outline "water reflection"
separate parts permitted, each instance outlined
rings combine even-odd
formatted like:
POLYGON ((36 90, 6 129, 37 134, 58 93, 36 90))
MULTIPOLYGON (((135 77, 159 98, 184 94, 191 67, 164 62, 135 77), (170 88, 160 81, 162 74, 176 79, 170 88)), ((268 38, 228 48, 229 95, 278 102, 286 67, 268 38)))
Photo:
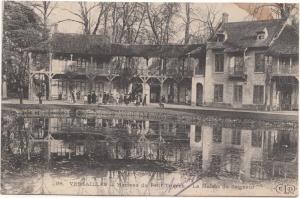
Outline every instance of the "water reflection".
MULTIPOLYGON (((187 181, 192 177, 230 178, 239 181, 254 181, 279 178, 297 178, 297 132, 293 129, 280 130, 274 129, 258 129, 228 128, 220 126, 182 124, 165 122, 142 120, 112 119, 95 117, 46 118, 42 117, 36 118, 22 117, 14 118, 4 117, 2 121, 2 155, 9 160, 2 160, 2 175, 9 174, 17 180, 24 176, 24 172, 30 176, 39 173, 43 173, 31 187, 41 182, 40 178, 45 179, 48 173, 48 179, 65 176, 75 182, 70 185, 81 185, 82 180, 92 182, 90 177, 94 177, 94 182, 100 186, 110 186, 109 190, 115 192, 114 187, 118 189, 117 194, 130 194, 130 192, 123 192, 123 188, 110 184, 131 185, 145 181, 158 185, 175 178, 179 185, 187 181), (28 169, 36 167, 35 172, 30 170, 28 174, 28 169)), ((5 192, 10 192, 10 187, 16 184, 11 181, 7 181, 8 185, 3 188, 5 192)), ((21 191, 33 193, 34 188, 21 191)), ((141 189, 137 187, 135 193, 141 189)), ((147 194, 153 194, 150 190, 147 194)))

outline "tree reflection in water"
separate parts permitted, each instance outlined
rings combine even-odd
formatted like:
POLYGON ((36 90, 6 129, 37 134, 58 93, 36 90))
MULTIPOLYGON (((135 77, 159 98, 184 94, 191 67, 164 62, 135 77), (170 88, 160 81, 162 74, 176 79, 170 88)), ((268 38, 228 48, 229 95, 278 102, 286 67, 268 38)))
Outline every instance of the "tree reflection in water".
MULTIPOLYGON (((25 117, 6 115, 2 117, 2 166, 3 192, 10 193, 12 188, 18 193, 33 193, 35 185, 46 178, 66 177, 73 181, 72 178, 80 178, 80 182, 94 181, 108 185, 108 191, 122 193, 120 186, 111 184, 125 185, 132 183, 140 183, 146 179, 148 184, 160 184, 170 182, 170 178, 176 178, 179 183, 190 183, 199 178, 209 177, 217 179, 228 178, 238 181, 254 181, 279 178, 297 178, 297 131, 292 127, 285 130, 257 128, 225 127, 220 124, 210 123, 198 125, 186 123, 172 123, 156 121, 89 117, 76 117, 76 111, 70 118, 52 117, 25 117), (34 178, 31 183, 27 185, 26 189, 17 187, 24 176, 28 178, 34 178)), ((139 192, 143 194, 152 194, 146 189, 139 192)))

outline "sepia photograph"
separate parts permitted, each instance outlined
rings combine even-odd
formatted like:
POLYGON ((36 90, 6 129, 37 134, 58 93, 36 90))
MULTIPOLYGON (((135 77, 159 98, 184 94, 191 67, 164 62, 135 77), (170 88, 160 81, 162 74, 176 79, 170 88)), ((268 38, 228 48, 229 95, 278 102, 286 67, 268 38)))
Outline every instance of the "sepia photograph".
POLYGON ((215 196, 242 196, 296 197, 298 193, 298 154, 299 48, 299 4, 282 2, 265 3, 207 2, 155 2, 63 1, 2 1, 1 123, 1 195, 75 195, 122 196, 187 196, 194 197, 215 196))

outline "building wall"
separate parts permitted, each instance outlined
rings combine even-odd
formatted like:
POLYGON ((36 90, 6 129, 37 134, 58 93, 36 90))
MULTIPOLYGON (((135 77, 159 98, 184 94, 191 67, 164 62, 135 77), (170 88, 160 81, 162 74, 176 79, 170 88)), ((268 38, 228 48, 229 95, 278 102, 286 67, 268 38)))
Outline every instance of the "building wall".
POLYGON ((229 79, 229 69, 233 62, 232 55, 224 54, 224 72, 215 72, 215 52, 211 49, 207 49, 206 64, 206 71, 204 87, 205 87, 204 102, 205 105, 212 106, 235 107, 233 102, 234 90, 234 85, 242 85, 243 88, 242 105, 245 108, 256 108, 256 105, 253 105, 253 95, 254 85, 265 85, 265 80, 266 76, 265 73, 260 73, 254 72, 255 64, 255 53, 259 51, 247 51, 245 60, 245 64, 247 77, 246 81, 236 80, 229 79), (214 102, 214 84, 223 84, 223 102, 219 103, 214 102))
POLYGON ((203 104, 203 100, 205 93, 204 85, 205 79, 205 77, 203 76, 193 76, 192 79, 191 96, 191 105, 194 106, 196 105, 197 101, 197 84, 201 84, 203 89, 202 92, 202 102, 203 104))

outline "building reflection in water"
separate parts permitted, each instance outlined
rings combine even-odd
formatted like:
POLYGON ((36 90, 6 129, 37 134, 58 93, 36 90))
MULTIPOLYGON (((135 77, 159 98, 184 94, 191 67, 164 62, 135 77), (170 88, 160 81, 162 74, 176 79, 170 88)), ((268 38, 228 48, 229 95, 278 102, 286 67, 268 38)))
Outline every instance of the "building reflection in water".
MULTIPOLYGON (((28 159, 39 157, 49 161, 80 160, 91 165, 101 162, 112 162, 118 163, 122 161, 133 164, 159 162, 174 168, 168 170, 188 170, 195 174, 222 177, 232 177, 242 180, 257 179, 262 180, 277 177, 296 177, 297 171, 297 132, 293 130, 252 130, 240 128, 223 128, 222 126, 192 125, 139 120, 84 118, 25 118, 24 125, 29 137, 28 159)), ((167 166, 158 171, 161 178, 165 170, 167 166)))

